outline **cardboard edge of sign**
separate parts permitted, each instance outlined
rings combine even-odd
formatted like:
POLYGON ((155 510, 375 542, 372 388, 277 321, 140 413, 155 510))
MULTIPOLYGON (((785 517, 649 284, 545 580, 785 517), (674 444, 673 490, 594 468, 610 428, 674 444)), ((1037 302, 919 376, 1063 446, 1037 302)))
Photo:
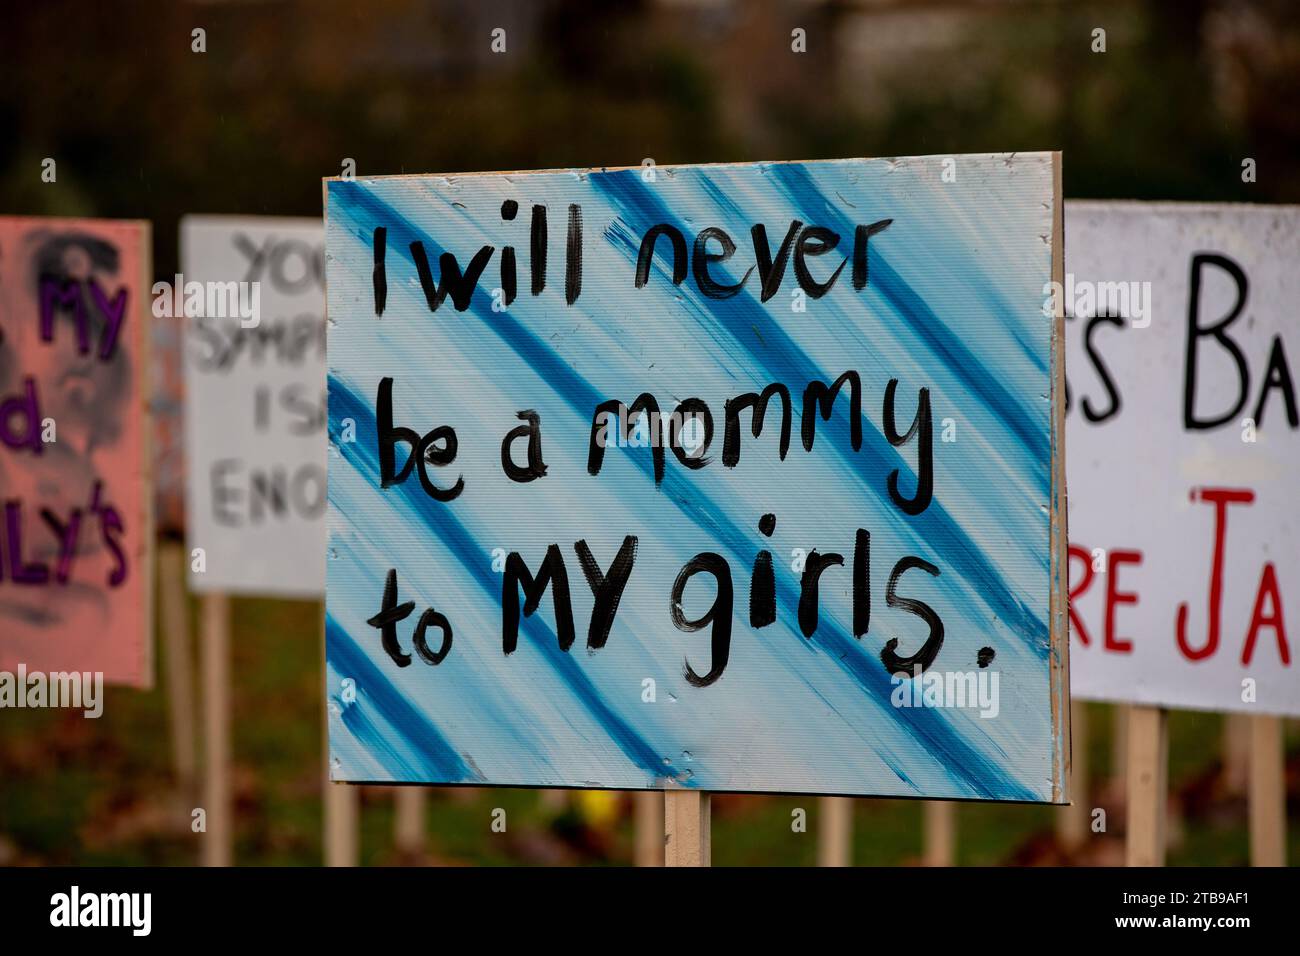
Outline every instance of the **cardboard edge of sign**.
MULTIPOLYGON (((1029 802, 1062 805, 1071 803, 1071 755, 1068 608, 1068 544, 1065 454, 1065 348, 1063 311, 1054 315, 1050 343, 1050 428, 1049 581, 1049 695, 1051 718, 1051 797, 1046 801, 976 800, 971 802, 1029 802)), ((1062 154, 1059 150, 1015 154, 982 153, 970 155, 1045 158, 1050 162, 1052 181, 1051 280, 1060 286, 1064 281, 1064 204, 1062 186, 1062 154)), ((447 178, 466 176, 603 173, 643 168, 636 166, 451 173, 399 174, 348 178, 341 176, 322 177, 322 224, 328 239, 329 188, 331 183, 364 180, 395 180, 434 177, 447 178)), ((784 164, 772 162, 683 164, 693 166, 757 167, 784 164)), ((419 786, 426 784, 410 782, 346 780, 352 785, 419 786)), ((322 606, 320 647, 322 674, 326 674, 325 610, 322 606)), ((875 796, 870 794, 828 794, 824 791, 809 791, 805 794, 782 790, 787 795, 875 796)), ((832 160, 783 161, 800 163, 872 161, 867 157, 832 160)), ((328 708, 322 699, 322 715, 328 729, 328 708)), ((527 785, 493 785, 517 789, 536 789, 527 785)), ((639 788, 633 792, 667 790, 677 788, 639 788)), ((328 324, 328 269, 326 276, 326 315, 328 324)), ((765 794, 776 791, 730 791, 726 792, 765 794)), ((547 785, 552 789, 584 789, 588 788, 547 785)), ((326 729, 326 757, 329 761, 329 735, 326 729)), ((899 799, 935 799, 921 795, 899 799)), ((947 158, 936 157, 906 157, 910 159, 947 158)), ((469 785, 438 783, 450 787, 469 785)), ((629 788, 602 787, 613 791, 629 788)))
POLYGON ((1180 217, 1190 214, 1207 215, 1240 214, 1245 213, 1275 215, 1300 213, 1300 203, 1277 203, 1244 201, 1147 200, 1116 198, 1112 199, 1077 199, 1065 201, 1068 209, 1077 213, 1120 213, 1139 214, 1145 217, 1175 216, 1180 217))
POLYGON ((147 220, 130 220, 141 230, 140 277, 141 294, 137 312, 142 320, 137 339, 140 370, 137 398, 141 405, 141 445, 143 541, 140 551, 143 574, 143 626, 141 638, 143 642, 141 683, 131 685, 147 691, 154 689, 156 682, 154 583, 157 554, 155 500, 156 471, 154 466, 155 424, 153 408, 153 369, 152 337, 146 333, 147 324, 152 315, 151 298, 153 266, 153 237, 152 222, 147 220))
MULTIPOLYGON (((651 167, 670 175, 677 169, 729 169, 763 168, 788 165, 818 165, 844 163, 930 161, 941 162, 955 158, 1002 158, 1008 161, 1016 157, 1050 160, 1054 169, 1055 206, 1060 207, 1060 164, 1062 154, 1058 151, 1012 151, 1008 152, 983 152, 952 154, 934 154, 900 157, 848 157, 808 159, 664 164, 651 167)), ((322 177, 323 208, 328 211, 328 184, 336 182, 358 182, 432 178, 449 179, 495 176, 570 175, 580 176, 627 171, 639 171, 648 167, 644 164, 638 165, 546 168, 519 170, 483 170, 448 172, 433 172, 343 176, 339 175, 322 177)))
MULTIPOLYGON (((1054 310, 1051 343, 1051 477, 1052 506, 1049 525, 1050 631, 1049 672, 1053 733, 1052 804, 1071 804, 1072 742, 1070 722, 1068 595, 1068 523, 1065 426, 1065 349, 1063 308, 1054 310)), ((1054 150, 1051 155, 1053 181, 1052 280, 1059 289, 1064 284, 1064 205, 1062 183, 1062 153, 1054 150)))

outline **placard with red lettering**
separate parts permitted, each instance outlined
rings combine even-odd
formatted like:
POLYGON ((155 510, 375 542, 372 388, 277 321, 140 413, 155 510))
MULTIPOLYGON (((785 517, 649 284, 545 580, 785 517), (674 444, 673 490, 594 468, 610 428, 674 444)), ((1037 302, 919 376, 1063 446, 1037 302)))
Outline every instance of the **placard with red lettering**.
POLYGON ((143 687, 152 683, 150 631, 150 543, 152 538, 148 454, 148 406, 145 323, 148 315, 149 227, 145 222, 0 217, 0 672, 101 672, 105 681, 143 687))
POLYGON ((1294 660, 1300 602, 1300 416, 1296 388, 1300 343, 1297 315, 1300 293, 1300 207, 1076 202, 1066 206, 1067 276, 1057 293, 1067 315, 1067 425, 1073 694, 1078 697, 1192 709, 1300 715, 1300 665, 1294 660))

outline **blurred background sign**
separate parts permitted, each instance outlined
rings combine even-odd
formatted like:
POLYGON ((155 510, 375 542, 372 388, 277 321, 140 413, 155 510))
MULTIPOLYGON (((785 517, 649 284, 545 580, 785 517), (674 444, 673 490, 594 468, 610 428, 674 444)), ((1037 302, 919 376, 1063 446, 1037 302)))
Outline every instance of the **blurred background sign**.
POLYGON ((205 551, 203 571, 191 562, 190 586, 193 591, 307 597, 320 595, 324 586, 325 447, 325 342, 323 232, 319 220, 191 216, 182 222, 182 273, 178 298, 187 314, 183 327, 189 547, 205 551))
POLYGON ((0 670, 13 673, 20 665, 28 672, 102 672, 103 680, 140 687, 152 684, 151 583, 152 530, 145 322, 149 305, 150 245, 147 223, 0 217, 0 485, 4 530, 0 545, 0 670))
POLYGON ((1300 664, 1292 663, 1300 630, 1286 616, 1300 614, 1300 513, 1296 505, 1300 442, 1294 357, 1300 356, 1295 307, 1300 298, 1300 208, 1226 205, 1068 202, 1067 207, 1067 371, 1072 389, 1068 429, 1073 645, 1071 659, 1072 690, 1080 697, 1169 707, 1300 715, 1300 664))

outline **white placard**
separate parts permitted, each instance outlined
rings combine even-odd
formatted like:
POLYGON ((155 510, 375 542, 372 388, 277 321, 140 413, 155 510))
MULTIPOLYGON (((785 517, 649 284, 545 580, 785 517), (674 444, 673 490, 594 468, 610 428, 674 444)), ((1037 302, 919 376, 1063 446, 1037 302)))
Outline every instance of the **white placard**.
POLYGON ((185 436, 187 460, 187 521, 193 591, 311 597, 324 591, 327 433, 325 411, 325 309, 322 223, 318 220, 251 217, 186 217, 181 224, 181 253, 185 308, 185 436), (195 293, 204 295, 197 315, 195 293))
POLYGON ((1066 204, 1067 376, 1070 388, 1066 451, 1069 503, 1072 692, 1078 697, 1208 710, 1300 715, 1300 662, 1295 660, 1300 629, 1300 435, 1295 388, 1300 346, 1300 207, 1078 202, 1066 204))

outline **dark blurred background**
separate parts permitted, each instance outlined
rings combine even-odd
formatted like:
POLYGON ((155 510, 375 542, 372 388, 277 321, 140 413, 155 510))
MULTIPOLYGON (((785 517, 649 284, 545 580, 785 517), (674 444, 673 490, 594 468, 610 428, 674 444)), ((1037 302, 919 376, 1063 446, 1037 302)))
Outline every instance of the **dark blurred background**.
MULTIPOLYGON (((1063 149, 1066 197, 1298 202, 1300 192, 1300 6, 1286 0, 1144 0, 1107 2, 898 0, 641 0, 634 2, 527 0, 236 0, 129 2, 47 0, 7 5, 0 39, 0 213, 152 219, 156 276, 177 272, 177 222, 184 213, 321 215, 321 181, 354 159, 357 175, 679 163, 1063 149), (57 183, 41 182, 42 160, 57 161, 57 183), (806 53, 792 53, 793 30, 804 30, 806 53), (496 28, 505 29, 505 53, 491 51, 496 28), (1241 179, 1246 158, 1256 162, 1256 182, 1241 179), (202 28, 206 51, 193 52, 193 30, 202 28)), ((164 694, 113 690, 100 722, 52 711, 6 714, 0 725, 0 863, 185 863, 196 857, 187 814, 179 815, 169 761, 164 694)), ((236 601, 234 615, 236 861, 248 863, 312 863, 320 861, 319 606, 308 602, 236 601)), ((442 795, 430 806, 428 859, 443 862, 623 862, 631 856, 626 799, 546 801, 527 791, 442 795), (486 814, 493 805, 511 809, 511 836, 489 837, 486 814)), ((1219 716, 1176 713, 1172 722, 1173 863, 1245 863, 1245 802, 1223 778, 1219 716)), ((718 863, 807 863, 814 857, 815 836, 790 831, 791 810, 815 800, 732 796, 715 802, 714 860, 718 863)), ((963 863, 1062 862, 1046 807, 960 806, 957 855, 963 863)), ((920 806, 905 801, 859 801, 854 853, 860 863, 914 862, 920 849, 920 806)), ((363 806, 363 860, 395 863, 389 795, 372 789, 363 806)), ((1115 800, 1110 708, 1093 706, 1094 806, 1115 800)), ((1072 862, 1120 862, 1122 813, 1110 834, 1072 862)), ((1294 826, 1290 859, 1300 857, 1294 826)))
POLYGON ((1291 0, 1102 2, 886 0, 778 2, 774 0, 573 0, 315 0, 44 2, 11 5, 0 33, 0 206, 10 213, 143 217, 155 222, 157 272, 174 272, 177 217, 190 212, 320 215, 320 177, 339 174, 344 158, 355 158, 358 174, 635 165, 650 156, 657 164, 1062 149, 1067 197, 1296 202, 1300 194, 1300 9, 1291 0), (58 188, 40 182, 42 158, 58 159, 58 188), (1241 160, 1257 160, 1257 183, 1242 183, 1241 160), (491 52, 491 30, 506 30, 506 53, 491 52), (193 29, 206 30, 206 53, 191 52, 193 29), (805 30, 807 53, 790 51, 795 28, 805 30), (1105 29, 1106 51, 1094 54, 1093 30, 1105 29))

